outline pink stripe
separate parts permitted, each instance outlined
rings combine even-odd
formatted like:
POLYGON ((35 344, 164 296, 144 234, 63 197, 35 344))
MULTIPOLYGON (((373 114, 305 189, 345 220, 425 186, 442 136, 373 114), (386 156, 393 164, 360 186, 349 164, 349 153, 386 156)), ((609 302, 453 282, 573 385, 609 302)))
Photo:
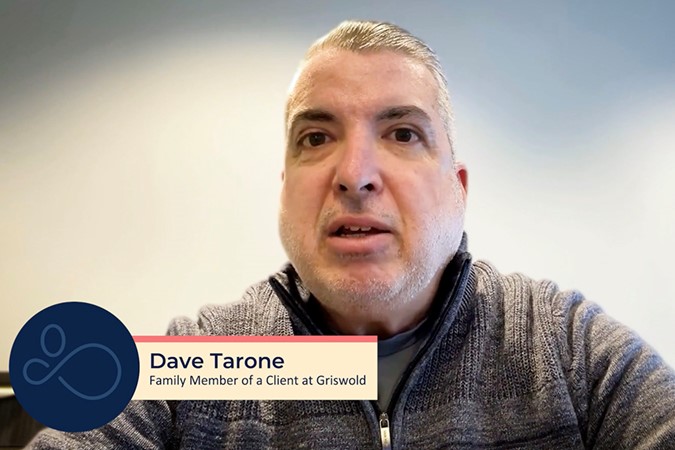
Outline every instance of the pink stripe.
POLYGON ((147 342, 268 342, 272 343, 277 342, 313 342, 317 343, 334 342, 377 342, 377 336, 133 336, 134 341, 138 343, 147 342))

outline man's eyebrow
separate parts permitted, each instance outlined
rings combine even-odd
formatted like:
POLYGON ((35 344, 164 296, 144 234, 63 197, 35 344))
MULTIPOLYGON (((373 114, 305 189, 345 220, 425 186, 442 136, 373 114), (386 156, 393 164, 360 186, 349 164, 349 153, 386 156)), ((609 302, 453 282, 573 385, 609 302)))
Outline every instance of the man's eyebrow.
POLYGON ((433 147, 436 146, 436 134, 432 124, 432 119, 424 110, 416 106, 410 105, 404 106, 396 106, 385 109, 376 115, 376 121, 384 121, 408 118, 415 118, 422 121, 421 127, 425 132, 427 139, 427 144, 433 147))
POLYGON ((293 114, 289 121, 289 131, 292 131, 296 124, 301 121, 324 122, 331 122, 336 120, 334 115, 324 110, 318 109, 305 109, 293 114))
POLYGON ((431 118, 425 111, 420 108, 416 106, 395 106, 384 110, 377 114, 376 118, 378 121, 387 120, 392 120, 399 119, 407 117, 416 117, 423 120, 427 122, 431 122, 431 118))

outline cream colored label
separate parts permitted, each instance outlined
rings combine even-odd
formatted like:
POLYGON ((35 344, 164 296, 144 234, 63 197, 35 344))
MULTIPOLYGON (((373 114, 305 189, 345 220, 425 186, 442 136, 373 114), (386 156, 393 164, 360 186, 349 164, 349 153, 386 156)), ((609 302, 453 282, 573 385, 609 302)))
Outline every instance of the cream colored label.
POLYGON ((137 338, 140 366, 139 380, 133 400, 298 400, 375 400, 377 396, 377 342, 140 342, 137 338))

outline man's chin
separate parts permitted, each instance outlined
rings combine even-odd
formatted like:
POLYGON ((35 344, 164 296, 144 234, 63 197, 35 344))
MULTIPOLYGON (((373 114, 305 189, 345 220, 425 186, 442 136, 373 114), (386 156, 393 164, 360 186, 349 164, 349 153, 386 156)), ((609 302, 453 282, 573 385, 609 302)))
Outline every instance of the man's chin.
POLYGON ((326 277, 319 277, 316 288, 309 287, 315 294, 320 301, 327 301, 334 305, 348 305, 352 308, 362 309, 366 309, 376 306, 381 306, 390 302, 398 291, 399 283, 396 279, 393 280, 389 277, 374 277, 363 274, 342 275, 338 272, 326 277))

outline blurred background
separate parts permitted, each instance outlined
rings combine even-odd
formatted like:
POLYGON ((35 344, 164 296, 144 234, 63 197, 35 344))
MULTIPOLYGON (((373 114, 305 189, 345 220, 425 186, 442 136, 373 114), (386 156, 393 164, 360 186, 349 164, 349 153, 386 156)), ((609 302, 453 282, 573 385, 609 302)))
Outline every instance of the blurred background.
POLYGON ((438 53, 445 67, 455 107, 458 156, 468 164, 470 177, 467 231, 473 256, 493 262, 503 272, 517 271, 556 281, 563 289, 576 288, 643 336, 675 365, 675 284, 672 278, 675 216, 675 2, 661 1, 362 1, 100 1, 0 1, 0 371, 7 371, 10 347, 21 326, 42 307, 76 299, 101 305, 118 316, 134 334, 163 334, 172 316, 195 316, 203 304, 236 301, 247 286, 280 268, 286 260, 277 235, 278 200, 284 147, 283 110, 286 90, 299 60, 310 43, 346 18, 390 20, 426 40, 438 53))

